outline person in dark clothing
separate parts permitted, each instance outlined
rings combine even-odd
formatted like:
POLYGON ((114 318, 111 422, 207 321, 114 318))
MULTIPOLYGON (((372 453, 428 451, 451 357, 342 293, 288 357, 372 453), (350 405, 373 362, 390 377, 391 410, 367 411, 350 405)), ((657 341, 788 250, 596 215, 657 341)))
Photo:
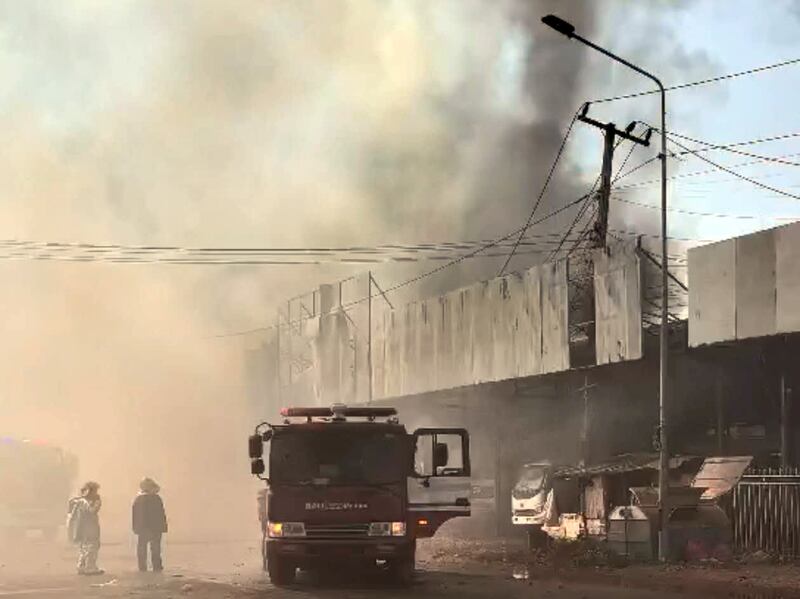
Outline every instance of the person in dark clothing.
POLYGON ((167 532, 167 521, 163 501, 159 495, 160 487, 156 482, 149 478, 144 478, 140 484, 140 492, 133 503, 132 512, 132 523, 133 531, 137 536, 137 549, 138 567, 140 571, 147 571, 148 545, 149 547, 153 571, 158 572, 164 570, 161 555, 161 535, 167 532))

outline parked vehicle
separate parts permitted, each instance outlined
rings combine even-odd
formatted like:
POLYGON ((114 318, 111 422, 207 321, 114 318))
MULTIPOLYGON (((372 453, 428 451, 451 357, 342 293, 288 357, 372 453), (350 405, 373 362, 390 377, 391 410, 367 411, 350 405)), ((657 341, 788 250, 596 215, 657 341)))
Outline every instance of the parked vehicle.
POLYGON ((408 433, 396 417, 396 409, 375 407, 355 408, 338 405, 328 408, 285 408, 280 412, 286 419, 282 425, 261 424, 249 441, 252 473, 266 482, 266 487, 259 495, 259 512, 263 537, 262 551, 264 568, 277 586, 293 583, 297 568, 312 568, 332 564, 342 567, 376 564, 386 568, 401 583, 409 583, 413 573, 417 538, 431 537, 444 522, 454 517, 470 515, 470 469, 468 432, 457 428, 427 428, 408 433), (269 448, 266 462, 261 458, 266 444, 269 448))
POLYGON ((46 538, 54 539, 64 521, 71 488, 77 473, 77 459, 66 451, 46 443, 2 437, 0 441, 0 514, 0 537, 12 538, 25 535, 30 531, 39 531, 46 538))
MULTIPOLYGON (((649 558, 655 556, 659 513, 657 481, 659 463, 658 454, 624 454, 605 462, 588 466, 556 467, 544 462, 528 464, 522 468, 520 477, 512 493, 512 516, 514 524, 527 527, 530 545, 543 544, 548 538, 569 539, 585 537, 608 541, 608 548, 630 556, 649 558)), ((733 489, 753 459, 749 456, 719 457, 675 456, 670 459, 670 508, 667 515, 670 557, 676 559, 692 559, 696 556, 718 557, 731 552, 731 524, 725 512, 718 504, 719 499, 733 489)))

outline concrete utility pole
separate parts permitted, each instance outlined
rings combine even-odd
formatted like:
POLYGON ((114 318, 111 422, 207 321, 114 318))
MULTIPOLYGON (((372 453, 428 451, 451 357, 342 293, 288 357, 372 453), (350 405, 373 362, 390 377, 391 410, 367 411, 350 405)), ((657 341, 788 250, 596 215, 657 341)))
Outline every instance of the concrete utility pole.
POLYGON ((578 391, 582 392, 583 404, 583 419, 581 433, 581 464, 583 467, 587 466, 590 460, 590 447, 589 443, 590 427, 590 404, 589 391, 598 385, 589 383, 588 375, 585 375, 584 384, 578 391))
POLYGON ((601 180, 599 194, 599 208, 597 221, 595 225, 595 243, 597 247, 605 247, 607 242, 608 221, 611 185, 612 181, 613 158, 617 137, 625 139, 637 144, 647 147, 652 133, 650 128, 643 138, 632 135, 636 122, 629 124, 624 131, 618 130, 614 123, 602 123, 587 116, 590 104, 586 103, 577 119, 604 131, 604 149, 601 174, 601 180))
POLYGON ((784 334, 777 344, 779 350, 778 359, 780 370, 779 386, 780 398, 780 466, 785 469, 793 465, 792 438, 792 391, 788 372, 791 367, 790 350, 787 338, 784 334))
POLYGON ((724 374, 722 368, 717 368, 715 375, 715 397, 716 419, 715 431, 716 430, 717 451, 719 455, 727 455, 727 427, 725 413, 725 401, 724 374))
POLYGON ((666 91, 660 80, 651 73, 581 36, 576 33, 575 26, 550 13, 541 19, 543 23, 570 39, 575 40, 593 49, 649 79, 658 87, 661 101, 661 151, 659 157, 661 164, 661 272, 662 294, 660 333, 659 404, 659 429, 660 433, 659 456, 659 554, 660 560, 666 560, 668 549, 667 535, 668 531, 667 522, 669 514, 669 460, 667 412, 668 396, 668 336, 669 330, 668 315, 668 265, 667 236, 667 157, 666 116, 666 91))
POLYGON ((373 359, 372 327, 373 309, 372 297, 373 283, 372 271, 368 271, 368 302, 367 309, 368 313, 367 334, 368 351, 367 356, 368 382, 368 403, 372 404, 374 396, 373 359))

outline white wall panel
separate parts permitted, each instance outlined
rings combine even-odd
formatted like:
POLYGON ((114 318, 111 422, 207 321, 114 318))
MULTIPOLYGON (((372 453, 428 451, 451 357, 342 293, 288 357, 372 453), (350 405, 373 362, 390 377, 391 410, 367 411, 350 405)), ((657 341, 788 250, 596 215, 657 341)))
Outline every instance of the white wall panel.
POLYGON ((597 250, 594 254, 595 335, 597 364, 604 364, 628 360, 640 359, 642 355, 642 329, 641 324, 642 312, 641 263, 633 245, 618 243, 611 246, 606 250, 597 250))
POLYGON ((800 331, 800 223, 794 223, 775 230, 776 257, 776 327, 778 332, 784 333, 800 331))
POLYGON ((736 320, 736 338, 741 339, 776 334, 776 251, 774 231, 770 230, 738 238, 736 244, 735 308, 736 320))
POLYGON ((689 271, 688 276, 689 298, 689 345, 693 347, 728 340, 735 338, 736 328, 735 277, 736 247, 735 240, 729 240, 691 249, 688 252, 689 271))

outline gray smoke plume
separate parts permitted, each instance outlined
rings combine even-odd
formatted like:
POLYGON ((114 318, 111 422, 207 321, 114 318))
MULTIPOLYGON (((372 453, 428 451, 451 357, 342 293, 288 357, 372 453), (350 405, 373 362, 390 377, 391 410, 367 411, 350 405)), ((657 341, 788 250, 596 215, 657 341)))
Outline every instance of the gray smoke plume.
MULTIPOLYGON (((0 238, 202 246, 291 246, 420 242, 493 237, 520 226, 526 219, 574 110, 585 98, 581 86, 587 52, 539 25, 541 15, 556 11, 590 35, 595 33, 595 3, 515 0, 294 0, 58 2, 0 0, 0 62, 7 84, 0 96, 0 119, 7 142, 0 161, 0 238)), ((252 488, 242 444, 249 427, 241 342, 209 340, 216 333, 272 323, 276 302, 353 269, 192 268, 16 262, 0 262, 5 291, 0 295, 3 359, 0 369, 0 421, 4 434, 51 439, 78 452, 84 476, 99 479, 109 499, 107 517, 125 525, 129 498, 143 474, 157 477, 173 507, 176 530, 212 531, 252 527, 252 488)), ((556 184, 540 208, 540 215, 586 192, 586 178, 567 156, 556 184)), ((476 262, 413 292, 427 294, 497 272, 497 260, 476 262)), ((559 232, 567 221, 560 219, 547 230, 559 232)), ((411 269, 386 271, 399 279, 411 269)))

